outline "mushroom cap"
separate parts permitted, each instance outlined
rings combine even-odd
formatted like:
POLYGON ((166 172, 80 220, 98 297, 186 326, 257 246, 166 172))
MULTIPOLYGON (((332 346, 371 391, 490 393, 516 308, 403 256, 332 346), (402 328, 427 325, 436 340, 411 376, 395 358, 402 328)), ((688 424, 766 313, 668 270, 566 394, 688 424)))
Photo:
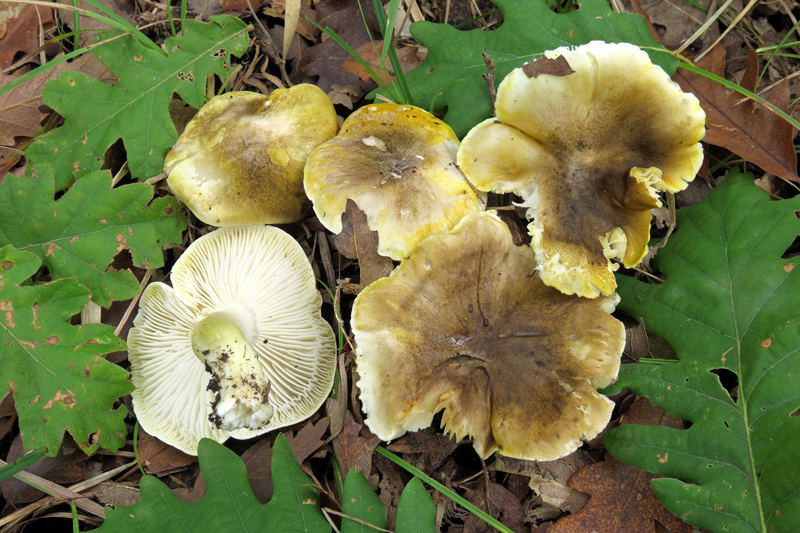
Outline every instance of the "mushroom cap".
POLYGON ((484 209, 485 195, 474 190, 455 164, 459 143, 451 128, 432 114, 412 106, 383 103, 365 106, 354 112, 343 124, 339 135, 315 149, 306 162, 304 184, 318 218, 327 229, 337 234, 342 230, 342 215, 346 208, 347 199, 352 199, 367 216, 368 226, 379 234, 378 253, 398 260, 408 256, 422 239, 434 233, 449 231, 466 214, 484 209))
POLYGON ((308 84, 301 84, 288 89, 277 89, 268 96, 251 92, 230 92, 211 98, 190 122, 165 160, 165 172, 169 174, 168 183, 173 192, 203 222, 216 226, 293 223, 300 220, 311 205, 303 190, 303 166, 312 150, 335 135, 338 128, 338 120, 332 102, 320 88, 308 84))
POLYGON ((336 352, 333 330, 320 314, 321 300, 310 264, 299 244, 282 230, 267 226, 238 226, 218 229, 196 240, 175 263, 171 275, 173 288, 161 283, 151 283, 142 294, 139 311, 127 339, 132 380, 136 388, 132 394, 135 412, 143 428, 149 433, 187 453, 196 454, 199 441, 203 436, 223 443, 229 436, 244 439, 304 420, 317 410, 331 390, 335 368, 336 352), (209 389, 210 375, 193 351, 190 334, 201 320, 212 313, 225 317, 236 325, 256 352, 271 387, 268 399, 275 412, 268 424, 258 432, 242 429, 231 432, 220 430, 209 422, 214 394, 209 389))
POLYGON ((405 433, 429 426, 435 413, 443 409, 442 425, 458 438, 470 436, 479 455, 485 458, 496 450, 505 456, 548 461, 569 454, 606 427, 614 404, 594 389, 610 384, 617 374, 625 337, 623 325, 609 314, 618 300, 615 296, 587 299, 566 295, 544 284, 533 271, 535 261, 530 246, 514 246, 510 230, 492 211, 466 215, 451 232, 428 237, 390 276, 372 283, 357 296, 352 310, 352 328, 356 343, 360 396, 369 429, 383 440, 391 440, 405 433))
POLYGON ((596 41, 571 49, 566 47, 547 52, 544 57, 511 72, 501 83, 497 91, 496 118, 486 120, 471 130, 462 142, 458 157, 459 166, 478 189, 502 193, 513 192, 524 198, 522 205, 528 208, 529 228, 544 282, 566 293, 590 297, 615 292, 612 258, 631 268, 640 262, 647 251, 651 208, 660 206, 658 191, 676 192, 685 188, 701 166, 705 116, 695 95, 683 93, 678 85, 638 47, 624 43, 613 44, 596 41))

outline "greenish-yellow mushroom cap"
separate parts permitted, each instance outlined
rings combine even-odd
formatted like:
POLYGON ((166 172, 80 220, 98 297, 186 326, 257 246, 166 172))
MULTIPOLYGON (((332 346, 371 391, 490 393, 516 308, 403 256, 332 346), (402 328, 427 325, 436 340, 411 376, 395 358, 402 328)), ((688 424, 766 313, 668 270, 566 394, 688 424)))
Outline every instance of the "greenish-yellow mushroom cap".
POLYGON ((303 169, 308 155, 320 144, 335 136, 338 128, 338 121, 333 105, 325 93, 316 86, 303 84, 288 89, 277 89, 268 96, 250 92, 230 92, 212 98, 189 123, 176 144, 166 157, 165 166, 170 188, 201 221, 214 226, 291 223, 300 220, 311 205, 303 190, 303 169))
POLYGON ((639 263, 647 252, 651 208, 660 206, 659 192, 680 192, 695 176, 704 158, 700 141, 704 134, 705 116, 696 97, 685 92, 637 46, 596 41, 576 48, 561 48, 546 52, 544 57, 511 72, 497 88, 496 115, 473 128, 462 141, 457 163, 478 190, 519 194, 528 210, 529 231, 543 281, 563 292, 588 297, 612 294, 616 288, 613 259, 630 268, 639 263))
POLYGON ((485 209, 485 194, 475 191, 455 165, 459 142, 452 129, 432 114, 412 106, 392 104, 373 104, 358 109, 344 122, 338 135, 320 146, 309 156, 305 170, 304 184, 319 219, 326 228, 337 234, 342 230, 342 216, 349 198, 366 214, 369 228, 378 232, 378 253, 396 260, 406 258, 422 240, 431 234, 449 231, 465 214, 485 209))
POLYGON ((391 440, 405 433, 430 426, 435 413, 443 410, 442 423, 446 431, 460 438, 469 436, 481 458, 497 450, 505 456, 549 461, 568 454, 599 433, 608 423, 614 404, 595 389, 610 384, 617 374, 625 337, 623 325, 610 315, 618 299, 614 296, 589 299, 566 295, 544 284, 534 272, 535 261, 531 247, 514 245, 509 228, 492 212, 469 213, 451 232, 429 236, 390 276, 374 282, 361 292, 353 305, 352 320, 360 394, 368 428, 383 440, 391 440))

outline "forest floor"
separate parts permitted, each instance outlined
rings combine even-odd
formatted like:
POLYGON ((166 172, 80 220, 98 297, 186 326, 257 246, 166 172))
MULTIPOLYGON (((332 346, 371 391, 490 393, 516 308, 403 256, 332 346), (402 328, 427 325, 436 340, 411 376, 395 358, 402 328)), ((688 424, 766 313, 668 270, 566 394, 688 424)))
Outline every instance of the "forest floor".
MULTIPOLYGON (((654 475, 617 461, 604 450, 602 433, 565 458, 543 463, 494 455, 482 461, 468 440, 457 441, 444 435, 435 417, 433 427, 409 433, 384 446, 473 503, 513 531, 587 531, 680 532, 693 530, 663 507, 648 484, 654 475), (591 476, 602 480, 584 492, 572 488, 591 476)), ((304 18, 334 29, 373 66, 378 64, 355 0, 303 0, 297 30, 286 57, 282 58, 284 0, 188 0, 188 18, 203 21, 225 12, 254 26, 247 51, 237 60, 242 67, 230 81, 232 89, 268 93, 276 88, 301 83, 315 84, 329 95, 341 120, 368 101, 365 96, 378 85, 363 68, 304 18)), ((754 2, 734 0, 726 12, 682 52, 691 58, 709 52, 703 67, 766 97, 800 121, 800 27, 800 3, 793 0, 754 2), (782 53, 772 56, 763 50, 777 45, 782 53)), ((394 530, 398 499, 410 477, 406 471, 374 450, 381 441, 367 430, 359 401, 352 343, 346 342, 339 357, 340 393, 306 421, 283 429, 302 468, 311 476, 321 494, 321 507, 340 512, 342 507, 331 457, 344 472, 357 465, 387 509, 389 530, 394 530)), ((781 199, 797 196, 797 162, 777 152, 788 143, 796 153, 795 130, 782 126, 775 116, 759 108, 745 128, 716 134, 715 145, 705 144, 706 159, 698 178, 675 198, 679 209, 699 203, 730 168, 752 171, 760 188, 781 199)), ((133 435, 136 418, 129 395, 122 398, 129 435, 122 449, 85 455, 67 433, 58 454, 38 462, 26 471, 57 486, 78 491, 101 506, 130 506, 139 500, 140 469, 134 464, 133 435), (101 481, 102 474, 122 467, 123 472, 101 481)), ((71 51, 71 39, 53 40, 74 26, 73 15, 65 10, 5 1, 0 4, 0 85, 71 51)), ((61 118, 41 101, 42 87, 66 68, 109 83, 115 79, 105 66, 88 53, 24 85, 24 95, 0 96, 0 176, 26 173, 25 149, 39 130, 57 127, 61 118)), ((369 269, 373 278, 387 275, 394 265, 378 255, 353 258, 345 239, 333 239, 311 211, 301 222, 281 227, 297 239, 314 262, 315 275, 333 289, 347 337, 353 301, 365 284, 361 271, 369 269)), ((62 531, 72 527, 71 507, 14 478, 2 482, 0 531, 62 531)), ((612 0, 613 9, 644 15, 657 40, 670 50, 679 48, 699 29, 722 1, 612 0)), ((206 488, 197 460, 138 429, 138 459, 186 502, 199 502, 206 488)), ((503 13, 487 0, 403 0, 410 22, 427 21, 492 32, 503 24, 503 13)), ((242 457, 255 498, 264 503, 272 497, 270 461, 277 431, 247 441, 229 440, 225 445, 242 457)), ((159 44, 171 35, 165 4, 150 0, 100 0, 102 4, 159 44)), ((625 390, 611 398, 616 404, 608 429, 631 423, 686 428, 689 424, 625 390)), ((111 263, 112 269, 132 271, 138 280, 168 281, 171 266, 190 243, 212 230, 183 208, 190 223, 180 245, 165 251, 165 266, 149 270, 136 265, 125 249, 111 263)), ((433 489, 437 529, 451 533, 489 531, 490 525, 433 489)), ((627 340, 622 363, 650 357, 670 359, 676 357, 670 346, 628 317, 626 321, 627 340)), ((25 453, 13 395, 8 393, 0 405, 0 458, 9 463, 25 453)), ((98 311, 100 323, 110 325, 125 341, 137 310, 135 300, 125 299, 98 311)), ((404 29, 394 44, 405 72, 422 63, 427 52, 404 29)), ((693 80, 681 70, 673 79, 706 94, 696 95, 713 105, 729 98, 729 91, 715 82, 693 80)), ((127 160, 122 142, 114 143, 105 154, 105 168, 118 175, 127 160)), ((179 132, 196 111, 174 96, 170 112, 179 132)), ((663 237, 670 220, 667 208, 657 210, 651 234, 663 237)), ((104 518, 82 508, 78 512, 82 531, 101 525, 104 518)), ((128 369, 125 350, 107 356, 110 362, 128 369)), ((325 293, 324 314, 334 324, 333 300, 325 293)), ((82 29, 104 29, 101 23, 81 15, 82 29)), ((151 180, 160 198, 170 194, 165 181, 151 180)), ((364 6, 366 25, 377 33, 375 16, 364 6)), ((509 197, 490 195, 493 207, 511 204, 509 197)), ((93 31, 80 36, 82 44, 93 38, 93 31)), ((523 218, 517 219, 520 236, 525 234, 523 218)), ((122 172, 122 184, 136 182, 122 172)))

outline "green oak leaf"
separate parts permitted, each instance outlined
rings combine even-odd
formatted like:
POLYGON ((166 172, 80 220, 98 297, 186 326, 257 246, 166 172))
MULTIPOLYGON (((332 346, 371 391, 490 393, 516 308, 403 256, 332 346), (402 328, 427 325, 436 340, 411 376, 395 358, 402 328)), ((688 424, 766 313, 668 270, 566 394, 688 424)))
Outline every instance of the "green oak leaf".
POLYGON ((124 343, 115 336, 113 328, 98 324, 75 326, 70 324, 71 317, 81 311, 89 299, 89 290, 72 279, 64 279, 42 284, 31 284, 30 277, 40 269, 41 261, 35 254, 4 246, 0 252, 0 398, 10 391, 13 396, 19 418, 20 432, 26 449, 46 448, 48 455, 55 456, 60 446, 64 431, 70 433, 85 453, 92 453, 100 447, 115 451, 124 444, 126 432, 124 422, 125 408, 114 408, 115 400, 133 390, 126 371, 102 358, 102 354, 125 349, 124 343))
POLYGON ((387 518, 385 506, 373 490, 362 472, 351 468, 345 479, 342 500, 342 512, 345 516, 342 521, 341 533, 369 533, 386 528, 387 518), (360 521, 352 520, 346 517, 357 517, 360 521))
POLYGON ((173 197, 152 200, 153 187, 144 183, 126 185, 111 189, 111 177, 107 171, 96 171, 79 180, 59 200, 54 200, 55 191, 52 170, 46 165, 38 165, 30 171, 30 175, 19 177, 8 174, 0 184, 0 211, 4 214, 0 221, 0 245, 11 244, 18 249, 35 253, 49 269, 53 279, 73 277, 92 291, 92 300, 107 308, 113 300, 131 299, 139 291, 139 282, 129 270, 117 271, 108 267, 117 253, 129 248, 135 265, 144 268, 157 268, 163 266, 163 248, 181 241, 186 222, 173 197))
POLYGON ((64 117, 64 124, 38 138, 27 150, 26 157, 34 164, 49 162, 56 173, 56 189, 60 190, 88 173, 101 168, 106 150, 119 139, 123 140, 131 173, 135 178, 146 179, 161 173, 165 154, 177 140, 177 133, 167 109, 174 92, 190 105, 199 108, 204 102, 207 76, 212 73, 226 79, 233 71, 231 55, 241 56, 249 44, 248 29, 242 21, 230 15, 211 16, 211 23, 186 20, 181 37, 167 39, 165 45, 167 56, 145 47, 130 35, 117 38, 98 47, 93 52, 120 80, 114 84, 107 84, 91 78, 80 72, 65 72, 57 79, 47 84, 43 90, 44 102, 64 117))
POLYGON ((579 9, 560 14, 553 12, 544 0, 492 0, 503 12, 504 22, 497 30, 484 31, 480 29, 460 31, 450 25, 427 22, 418 22, 411 25, 412 36, 428 49, 428 55, 421 65, 406 74, 414 105, 432 111, 448 108, 444 119, 461 138, 475 125, 492 115, 492 106, 486 81, 483 76, 488 70, 482 54, 484 48, 495 65, 495 86, 513 69, 540 56, 544 51, 563 46, 584 44, 594 40, 610 42, 627 42, 647 48, 652 60, 671 74, 677 67, 677 60, 668 55, 649 33, 644 19, 640 15, 612 13, 607 0, 588 0, 581 2, 579 9))
POLYGON ((436 507, 419 478, 413 477, 404 489, 399 501, 396 516, 396 533, 432 533, 436 532, 435 523, 436 507))
POLYGON ((147 531, 228 532, 328 532, 332 529, 320 511, 319 494, 313 487, 313 483, 297 463, 286 438, 280 434, 274 444, 272 460, 273 496, 268 504, 261 505, 252 492, 242 460, 233 452, 213 440, 202 439, 198 448, 199 464, 206 483, 206 492, 198 503, 187 503, 178 499, 168 487, 154 476, 143 476, 140 487, 141 499, 133 506, 106 510, 106 522, 97 530, 118 533, 147 531))
POLYGON ((753 184, 751 175, 733 172, 699 204, 679 210, 676 231, 654 261, 667 280, 656 286, 618 275, 620 308, 646 325, 647 329, 669 341, 680 359, 675 364, 624 364, 617 382, 604 392, 612 394, 627 386, 659 407, 692 423, 689 429, 677 430, 659 426, 624 425, 609 431, 602 442, 617 459, 668 477, 652 481, 653 489, 667 508, 690 524, 715 531, 736 532, 796 531, 800 520, 800 477, 793 474, 800 462, 800 418, 793 416, 800 407, 800 270, 798 257, 782 258, 800 232, 800 197, 775 201, 753 184), (719 377, 736 386, 730 395, 719 377))

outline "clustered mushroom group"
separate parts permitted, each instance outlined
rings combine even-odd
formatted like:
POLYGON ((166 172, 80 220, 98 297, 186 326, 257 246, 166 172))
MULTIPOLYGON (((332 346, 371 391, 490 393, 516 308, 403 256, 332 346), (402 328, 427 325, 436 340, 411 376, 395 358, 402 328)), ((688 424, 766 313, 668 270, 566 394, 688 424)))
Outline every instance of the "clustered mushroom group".
POLYGON ((569 454, 604 429, 614 403, 596 391, 616 379, 625 338, 623 325, 611 315, 618 301, 613 273, 619 264, 633 268, 647 253, 651 209, 660 206, 659 193, 681 191, 700 169, 705 117, 695 96, 685 93, 635 45, 593 42, 574 48, 558 48, 512 72, 498 85, 495 116, 474 127, 460 143, 449 127, 430 113, 408 105, 372 104, 353 112, 336 135, 336 116, 329 101, 318 109, 316 87, 300 86, 266 96, 231 93, 213 99, 187 127, 186 135, 202 133, 212 140, 182 137, 167 159, 170 186, 201 220, 224 227, 196 240, 176 263, 172 275, 173 288, 157 282, 146 289, 129 343, 137 413, 145 430, 192 454, 200 438, 246 438, 302 420, 317 409, 331 389, 335 355, 332 331, 320 316, 320 298, 306 254, 288 234, 262 224, 298 221, 311 201, 320 223, 337 234, 348 198, 365 212, 369 227, 378 233, 378 252, 400 262, 392 273, 366 287, 354 301, 351 320, 361 402, 369 429, 384 441, 429 426, 438 411, 446 433, 469 438, 481 458, 495 451, 515 458, 550 460, 569 454), (516 193, 527 210, 530 245, 517 246, 507 225, 492 211, 485 211, 487 192, 516 193), (241 171, 194 152, 202 144, 212 144, 219 153, 255 153, 241 171), (231 108, 239 125, 218 122, 211 109, 231 108), (274 137, 261 142, 250 124, 262 124, 274 137), (293 126, 268 114, 280 108, 292 118, 293 126), (269 174, 267 183, 248 176, 269 174))

